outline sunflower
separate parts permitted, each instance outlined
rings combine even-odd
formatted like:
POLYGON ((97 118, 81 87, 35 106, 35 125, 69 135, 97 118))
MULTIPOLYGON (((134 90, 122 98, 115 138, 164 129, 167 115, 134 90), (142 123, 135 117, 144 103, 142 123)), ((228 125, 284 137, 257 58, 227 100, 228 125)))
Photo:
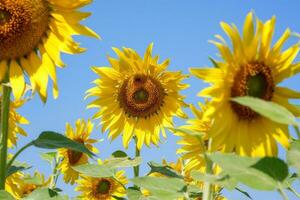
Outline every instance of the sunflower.
POLYGON ((23 198, 27 196, 37 189, 40 188, 44 187, 48 187, 51 181, 51 178, 50 178, 46 180, 43 174, 39 173, 40 172, 35 172, 33 176, 32 176, 28 174, 24 174, 20 172, 17 172, 9 177, 6 181, 6 191, 8 191, 14 198, 18 200, 23 198))
POLYGON ((207 118, 204 120, 204 111, 208 108, 204 104, 200 103, 199 104, 200 109, 197 109, 194 105, 190 105, 190 109, 196 118, 187 120, 187 125, 180 126, 179 130, 188 130, 192 131, 196 134, 194 135, 184 131, 177 131, 173 133, 181 138, 176 144, 183 146, 177 150, 177 153, 182 155, 183 160, 187 161, 185 164, 185 169, 186 173, 190 173, 193 170, 199 170, 203 172, 205 171, 205 161, 202 156, 204 152, 203 151, 201 142, 202 142, 197 134, 202 134, 202 139, 206 145, 208 142, 207 132, 210 130, 211 124, 211 120, 207 118))
MULTIPOLYGON (((88 163, 88 158, 90 158, 86 154, 65 148, 63 148, 58 150, 59 156, 63 159, 58 168, 62 171, 61 172, 64 176, 64 182, 74 184, 75 182, 79 177, 79 173, 72 168, 74 166, 80 165, 88 163)), ((93 143, 97 142, 97 140, 91 139, 89 137, 93 129, 93 125, 89 119, 86 123, 84 120, 77 119, 76 124, 76 128, 72 129, 71 125, 67 122, 66 129, 66 136, 72 140, 83 144, 91 151, 95 153, 99 150, 92 146, 93 143)))
POLYGON ((91 13, 79 12, 78 9, 90 3, 92 0, 82 0, 78 1, 70 0, 1 0, 0 6, 0 83, 4 80, 6 73, 9 73, 9 81, 15 98, 18 99, 22 96, 25 90, 25 80, 24 75, 27 74, 30 80, 33 91, 37 91, 43 101, 46 101, 47 95, 48 75, 53 80, 53 94, 55 98, 58 96, 58 91, 56 73, 56 66, 62 67, 65 66, 60 57, 60 51, 71 54, 80 53, 84 51, 72 38, 72 35, 84 35, 99 38, 99 36, 91 30, 80 24, 80 21, 88 17, 91 13))
POLYGON ((99 109, 93 118, 102 118, 102 132, 109 130, 109 136, 113 139, 123 133, 123 144, 126 149, 133 135, 137 138, 137 148, 141 149, 144 143, 149 147, 151 143, 158 145, 160 138, 160 132, 166 138, 165 127, 172 126, 172 116, 186 117, 181 108, 185 103, 183 102, 184 96, 178 94, 180 90, 187 88, 186 84, 180 82, 186 77, 180 72, 165 71, 169 64, 169 59, 162 63, 158 63, 159 56, 152 57, 152 52, 153 44, 150 44, 143 59, 133 49, 125 48, 121 50, 113 48, 120 59, 108 58, 112 67, 103 67, 93 68, 94 72, 101 77, 94 81, 95 87, 87 91, 88 95, 97 97, 97 99, 88 105, 91 107, 95 107, 99 109))
MULTIPOLYGON (((19 126, 22 125, 29 124, 29 122, 26 118, 22 116, 18 113, 17 114, 16 109, 22 106, 25 102, 25 100, 16 100, 10 103, 9 120, 8 142, 8 147, 10 148, 14 147, 17 143, 17 138, 18 140, 17 134, 20 134, 24 136, 27 136, 27 133, 19 126)), ((0 112, 1 110, 1 101, 2 91, 0 87, 0 89, 0 112)), ((1 119, 1 115, 0 117, 1 119)))
POLYGON ((295 44, 283 51, 282 48, 287 39, 291 36, 291 32, 288 28, 275 44, 271 46, 275 25, 275 16, 264 23, 257 18, 255 26, 251 11, 246 18, 243 31, 243 36, 241 37, 235 25, 231 26, 221 21, 221 26, 232 41, 232 52, 223 38, 219 34, 215 37, 221 41, 211 41, 216 45, 219 50, 223 60, 217 63, 218 68, 191 69, 191 73, 212 85, 199 93, 200 96, 212 98, 205 116, 214 119, 213 124, 208 134, 212 139, 212 150, 216 150, 220 148, 226 152, 230 152, 234 151, 241 155, 256 156, 276 156, 278 151, 277 142, 288 148, 290 138, 287 125, 279 124, 268 119, 260 115, 249 108, 238 104, 231 101, 231 97, 250 96, 277 103, 291 111, 294 115, 299 116, 300 112, 297 108, 289 103, 289 99, 300 98, 300 93, 285 87, 278 86, 282 81, 300 72, 300 63, 293 63, 299 51, 299 43, 295 44))
POLYGON ((96 178, 84 176, 82 176, 82 179, 77 180, 78 185, 75 190, 81 192, 81 194, 78 198, 85 200, 115 200, 119 198, 123 197, 126 195, 126 191, 125 186, 128 182, 125 176, 124 177, 125 171, 122 170, 115 173, 115 177, 113 178, 96 178))

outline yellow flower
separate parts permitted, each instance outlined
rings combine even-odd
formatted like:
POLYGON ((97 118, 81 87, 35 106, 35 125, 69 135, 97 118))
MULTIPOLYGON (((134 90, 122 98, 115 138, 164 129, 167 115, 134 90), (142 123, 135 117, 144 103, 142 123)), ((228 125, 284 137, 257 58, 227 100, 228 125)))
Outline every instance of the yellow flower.
POLYGON ((81 192, 79 198, 85 200, 115 200, 114 196, 119 197, 123 197, 126 195, 126 191, 125 186, 128 182, 125 176, 124 177, 125 171, 124 170, 116 172, 115 177, 116 178, 96 178, 84 176, 82 176, 82 179, 77 180, 78 185, 75 190, 81 192))
POLYGON ((153 44, 150 44, 143 59, 133 49, 125 48, 121 50, 114 48, 114 50, 119 57, 118 59, 108 57, 109 61, 112 67, 105 67, 93 68, 94 72, 98 74, 101 78, 94 81, 95 87, 87 91, 88 95, 98 97, 88 106, 99 108, 99 111, 95 114, 94 118, 102 118, 102 132, 109 131, 109 136, 113 139, 123 133, 123 144, 126 149, 133 136, 137 137, 137 146, 140 150, 144 143, 149 147, 151 143, 158 145, 160 138, 160 132, 166 138, 165 127, 172 127, 172 117, 175 115, 181 117, 186 117, 181 108, 185 104, 183 101, 184 97, 179 94, 179 91, 186 88, 186 84, 180 83, 185 77, 179 72, 171 72, 166 70, 169 64, 169 59, 160 64, 158 62, 159 56, 152 57, 152 50, 153 44))
POLYGON ((38 91, 42 100, 46 102, 47 94, 48 76, 53 80, 53 94, 56 99, 58 92, 56 72, 56 66, 63 67, 65 66, 60 57, 60 51, 71 54, 81 53, 85 50, 80 47, 78 43, 73 40, 72 35, 84 35, 99 38, 95 32, 80 24, 80 21, 88 17, 91 13, 79 12, 78 9, 90 3, 92 0, 82 0, 78 1, 70 0, 1 0, 0 6, 0 82, 2 82, 7 71, 9 74, 9 81, 16 99, 19 99, 23 94, 25 90, 25 80, 24 75, 27 74, 30 80, 33 91, 38 91))
POLYGON ((299 117, 300 111, 294 106, 289 103, 289 99, 300 98, 300 93, 285 87, 278 86, 283 80, 300 72, 300 63, 292 64, 299 51, 299 43, 295 44, 282 52, 282 48, 285 42, 291 36, 291 32, 288 28, 276 43, 271 47, 273 32, 274 34, 275 17, 264 23, 257 18, 256 29, 254 29, 253 14, 249 13, 246 18, 243 31, 243 37, 240 36, 236 26, 227 24, 222 21, 221 26, 232 41, 232 52, 225 41, 220 35, 216 35, 218 42, 212 41, 218 48, 222 57, 223 61, 218 62, 218 68, 191 69, 191 73, 213 85, 199 92, 200 96, 207 97, 212 99, 208 106, 205 116, 214 119, 213 124, 208 134, 212 139, 212 151, 216 150, 220 148, 226 152, 230 152, 234 151, 241 155, 258 156, 272 156, 277 155, 277 146, 276 141, 280 143, 285 147, 288 147, 290 138, 287 125, 278 124, 258 114, 247 107, 239 105, 231 101, 231 98, 241 96, 251 96, 274 102, 286 108, 299 117))
MULTIPOLYGON (((10 148, 14 147, 17 143, 17 138, 18 140, 17 134, 20 134, 24 136, 27 136, 27 133, 19 126, 29 124, 29 121, 18 113, 15 111, 25 103, 25 100, 16 100, 10 102, 9 118, 9 122, 8 141, 8 147, 10 148)), ((2 91, 0 87, 0 89, 0 110, 1 112, 1 107, 2 91)), ((1 119, 1 115, 0 117, 1 119)))
POLYGON ((18 200, 23 198, 27 196, 32 193, 36 189, 44 187, 48 187, 51 181, 51 178, 50 178, 46 180, 45 179, 44 175, 39 173, 40 172, 35 172, 33 177, 27 174, 25 176, 22 172, 17 172, 9 177, 6 181, 6 191, 10 193, 14 198, 18 200))
MULTIPOLYGON (((185 164, 185 170, 188 174, 193 170, 199 170, 203 172, 205 171, 205 162, 203 158, 203 151, 201 141, 197 135, 194 135, 184 132, 179 131, 174 133, 176 135, 180 137, 180 140, 176 143, 183 146, 177 150, 177 153, 182 155, 183 160, 187 161, 185 164)), ((201 134, 202 139, 206 145, 205 148, 207 148, 207 143, 208 139, 207 137, 207 133, 210 129, 211 123, 211 119, 204 119, 204 115, 203 112, 208 108, 204 105, 199 102, 199 110, 194 106, 190 104, 190 109, 196 118, 187 120, 187 125, 181 126, 180 129, 185 130, 189 130, 195 132, 195 134, 201 134)))
MULTIPOLYGON (((79 177, 79 173, 72 168, 74 166, 80 165, 88 163, 88 155, 87 155, 83 153, 64 148, 58 150, 58 152, 60 157, 63 158, 62 162, 60 163, 59 168, 64 176, 64 182, 74 184, 75 182, 79 177)), ((66 129, 66 136, 72 140, 83 144, 91 151, 95 153, 99 150, 94 147, 91 145, 97 141, 89 138, 94 126, 89 119, 86 123, 84 120, 77 119, 79 120, 76 121, 76 125, 75 129, 72 129, 71 125, 67 122, 66 129)))

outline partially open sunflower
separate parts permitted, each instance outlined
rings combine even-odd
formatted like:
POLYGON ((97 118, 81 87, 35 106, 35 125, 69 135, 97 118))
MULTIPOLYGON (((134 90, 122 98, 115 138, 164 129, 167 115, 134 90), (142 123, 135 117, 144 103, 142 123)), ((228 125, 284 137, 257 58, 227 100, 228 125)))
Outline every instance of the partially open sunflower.
POLYGON ((25 90, 25 74, 28 75, 33 91, 38 91, 42 100, 46 102, 47 94, 48 76, 53 80, 53 93, 54 97, 58 97, 58 90, 56 74, 56 66, 62 67, 65 66, 60 57, 60 51, 71 54, 80 53, 84 51, 72 38, 72 35, 84 35, 99 38, 99 36, 91 30, 83 25, 79 24, 80 21, 88 17, 90 13, 79 12, 78 9, 90 3, 92 0, 0 0, 0 82, 2 82, 8 72, 9 76, 8 78, 15 98, 18 99, 22 96, 25 90))
POLYGON ((158 63, 159 56, 152 57, 152 50, 153 44, 150 44, 143 58, 140 57, 137 52, 129 48, 125 48, 121 50, 113 48, 120 58, 116 59, 109 57, 111 67, 94 67, 93 69, 101 78, 94 80, 95 87, 87 91, 88 95, 96 97, 96 100, 90 103, 89 107, 95 107, 99 109, 94 118, 102 118, 102 132, 109 130, 109 136, 113 139, 123 133, 123 144, 126 149, 132 137, 135 136, 137 140, 137 148, 140 149, 144 143, 149 147, 151 143, 157 145, 160 140, 160 131, 166 138, 165 127, 172 127, 172 116, 186 117, 182 110, 182 106, 184 106, 184 96, 179 94, 180 90, 184 89, 188 86, 180 82, 186 77, 180 72, 171 72, 166 70, 169 64, 169 59, 162 63, 158 63))
POLYGON ((256 29, 253 17, 253 13, 249 13, 246 18, 243 30, 243 34, 241 37, 236 26, 221 22, 222 28, 231 40, 232 45, 227 45, 225 40, 219 35, 215 37, 220 41, 212 41, 217 47, 222 57, 222 61, 217 63, 218 68, 191 69, 191 73, 212 85, 202 91, 198 94, 203 97, 212 98, 205 115, 213 119, 213 124, 208 134, 212 139, 212 150, 216 150, 220 148, 226 152, 230 152, 234 151, 241 155, 258 156, 272 156, 277 155, 278 149, 276 141, 280 143, 286 148, 289 144, 289 135, 288 126, 276 123, 260 115, 249 108, 230 101, 233 97, 246 96, 250 96, 277 103, 291 111, 294 115, 299 116, 300 112, 296 107, 289 103, 289 99, 300 99, 300 93, 291 89, 279 85, 282 81, 300 72, 300 63, 293 63, 299 51, 299 43, 294 44, 285 50, 282 50, 284 44, 291 35, 290 29, 287 29, 279 39, 272 47, 272 37, 274 33, 275 25, 275 16, 264 23, 257 18, 256 29))

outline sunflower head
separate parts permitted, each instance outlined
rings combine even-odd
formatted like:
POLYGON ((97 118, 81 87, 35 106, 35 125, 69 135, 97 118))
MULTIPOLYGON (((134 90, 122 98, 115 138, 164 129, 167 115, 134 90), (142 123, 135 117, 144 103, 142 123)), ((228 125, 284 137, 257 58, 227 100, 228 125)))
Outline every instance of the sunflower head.
POLYGON ((168 60, 158 64, 158 56, 152 56, 152 51, 153 43, 148 48, 142 59, 133 49, 127 48, 119 49, 113 48, 119 58, 117 59, 109 57, 110 67, 104 67, 92 68, 101 78, 94 81, 97 86, 87 91, 88 95, 98 98, 88 106, 100 108, 94 118, 102 118, 102 132, 109 131, 109 136, 113 139, 123 133, 123 145, 127 148, 130 141, 134 135, 137 139, 137 145, 140 150, 144 142, 148 147, 152 143, 158 145, 160 138, 160 131, 165 138, 166 136, 164 127, 170 127, 172 124, 172 116, 186 117, 182 110, 182 106, 186 106, 183 101, 184 97, 179 94, 180 90, 184 89, 188 86, 180 82, 186 77, 179 72, 171 72, 166 70, 169 64, 168 60))
POLYGON ((271 121, 265 118, 252 110, 248 107, 240 105, 230 100, 235 97, 246 96, 250 96, 273 102, 285 107, 298 117, 300 115, 300 111, 294 106, 289 103, 289 99, 300 98, 300 94, 296 91, 277 85, 284 80, 296 74, 300 71, 300 63, 293 63, 299 51, 299 44, 295 44, 285 50, 282 50, 284 44, 291 34, 289 28, 285 31, 278 41, 271 45, 275 27, 275 17, 273 17, 265 23, 258 19, 254 20, 253 13, 249 13, 246 18, 242 35, 241 37, 236 26, 221 22, 221 26, 230 39, 232 50, 220 35, 216 35, 217 41, 211 41, 219 49, 222 60, 217 63, 219 68, 195 69, 191 69, 191 73, 212 85, 199 93, 200 96, 211 98, 206 116, 215 119, 209 134, 212 139, 212 146, 213 150, 221 148, 225 151, 229 152, 234 151, 242 155, 257 156, 263 156, 267 155, 272 156, 277 155, 277 149, 276 140, 286 147, 289 145, 289 138, 288 127, 271 121))
POLYGON ((125 171, 119 171, 115 173, 115 178, 96 178, 84 176, 82 176, 82 179, 77 180, 78 185, 75 191, 79 191, 81 193, 79 197, 80 199, 89 200, 112 200, 117 199, 113 197, 123 197, 126 195, 126 191, 125 186, 128 182, 125 176, 124 175, 125 171))
POLYGON ((56 75, 56 66, 64 67, 64 63, 60 60, 60 51, 71 54, 80 53, 85 50, 80 48, 78 43, 73 40, 72 35, 78 35, 80 34, 99 38, 95 33, 86 27, 81 25, 80 21, 88 17, 90 13, 83 13, 76 10, 91 2, 90 0, 83 0, 75 3, 71 0, 62 1, 54 0, 2 0, 0 3, 0 62, 0 83, 8 73, 9 81, 15 98, 18 99, 25 93, 25 80, 24 75, 28 75, 33 91, 38 91, 43 101, 46 101, 48 80, 49 76, 53 82, 53 91, 54 97, 58 97, 58 91, 56 75))
MULTIPOLYGON (((80 174, 71 167, 83 164, 88 163, 88 156, 89 155, 69 149, 63 148, 59 150, 59 154, 62 159, 63 159, 59 166, 59 168, 64 176, 64 182, 74 184, 76 179, 78 179, 79 175, 80 174)), ((76 127, 73 129, 69 123, 66 126, 66 136, 72 140, 83 144, 90 150, 93 152, 97 152, 96 148, 91 145, 97 141, 89 138, 91 133, 93 129, 93 125, 89 119, 86 123, 84 120, 77 119, 76 123, 76 127)))

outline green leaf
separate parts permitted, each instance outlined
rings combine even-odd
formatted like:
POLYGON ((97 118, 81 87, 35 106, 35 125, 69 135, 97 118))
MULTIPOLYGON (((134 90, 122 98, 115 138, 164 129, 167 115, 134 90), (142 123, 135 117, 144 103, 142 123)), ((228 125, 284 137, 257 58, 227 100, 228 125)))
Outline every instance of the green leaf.
POLYGON ((138 178, 130 179, 131 182, 138 186, 146 189, 150 191, 151 196, 155 199, 175 199, 180 198, 184 196, 182 189, 185 187, 185 182, 181 179, 176 178, 156 177, 140 177, 138 178))
POLYGON ((108 167, 103 165, 93 164, 84 164, 82 165, 76 166, 72 167, 72 168, 80 173, 85 175, 88 176, 97 178, 110 177, 114 177, 114 174, 112 169, 108 167))
POLYGON ((292 113, 284 107, 277 104, 273 102, 267 101, 257 98, 246 96, 242 97, 237 97, 232 99, 232 102, 233 101, 244 106, 250 107, 252 110, 269 119, 275 122, 277 122, 283 124, 294 125, 298 125, 296 119, 292 113))
POLYGON ((49 152, 45 153, 41 153, 40 156, 42 159, 50 163, 51 164, 52 164, 54 159, 56 158, 57 152, 49 152))
POLYGON ((154 173, 156 172, 164 175, 168 177, 181 178, 182 180, 183 176, 179 174, 174 170, 171 168, 167 166, 161 165, 157 163, 153 162, 148 162, 149 167, 150 165, 151 170, 149 174, 154 173))
POLYGON ((128 200, 160 200, 152 196, 143 196, 143 194, 138 189, 131 187, 127 189, 127 194, 128 200))
POLYGON ((210 62, 211 61, 215 68, 219 68, 218 63, 211 57, 209 57, 210 62))
POLYGON ((105 163, 102 165, 108 168, 113 168, 113 169, 125 167, 132 167, 140 165, 142 161, 141 157, 137 157, 133 159, 126 157, 122 157, 124 158, 113 158, 107 159, 105 163))
POLYGON ((6 177, 8 177, 13 174, 19 171, 23 171, 31 168, 31 166, 30 166, 26 163, 20 162, 15 160, 14 163, 14 165, 9 167, 9 168, 6 172, 6 177))
POLYGON ((291 144, 290 148, 287 153, 287 160, 288 164, 296 168, 297 171, 299 175, 300 173, 300 141, 298 140, 294 140, 291 144))
POLYGON ((0 190, 0 199, 3 200, 14 200, 14 198, 7 192, 3 190, 0 190))
POLYGON ((41 188, 34 191, 28 196, 22 199, 25 200, 67 200, 70 199, 66 196, 62 196, 58 194, 58 193, 51 189, 47 188, 41 188))
POLYGON ((281 162, 284 162, 276 158, 261 158, 263 159, 256 158, 244 157, 238 156, 234 154, 229 154, 215 153, 209 155, 210 159, 214 162, 221 166, 225 173, 228 173, 232 177, 238 181, 252 188, 259 190, 273 190, 279 187, 283 184, 282 179, 286 178, 287 174, 286 173, 286 166, 281 162), (273 169, 270 168, 274 165, 273 169), (283 173, 282 175, 278 173, 283 173))
POLYGON ((124 151, 118 150, 112 153, 112 155, 113 157, 117 158, 121 158, 128 157, 126 153, 124 151))
POLYGON ((72 140, 58 133, 53 132, 49 131, 44 131, 46 132, 42 132, 39 137, 35 140, 33 141, 33 145, 40 148, 50 149, 65 148, 72 149, 70 150, 81 152, 86 154, 90 156, 94 156, 94 154, 83 144, 72 140))
POLYGON ((287 164, 285 162, 278 158, 272 157, 265 157, 261 159, 260 159, 256 164, 251 166, 252 167, 262 172, 263 172, 271 177, 275 180, 282 182, 287 178, 289 173, 287 164))

